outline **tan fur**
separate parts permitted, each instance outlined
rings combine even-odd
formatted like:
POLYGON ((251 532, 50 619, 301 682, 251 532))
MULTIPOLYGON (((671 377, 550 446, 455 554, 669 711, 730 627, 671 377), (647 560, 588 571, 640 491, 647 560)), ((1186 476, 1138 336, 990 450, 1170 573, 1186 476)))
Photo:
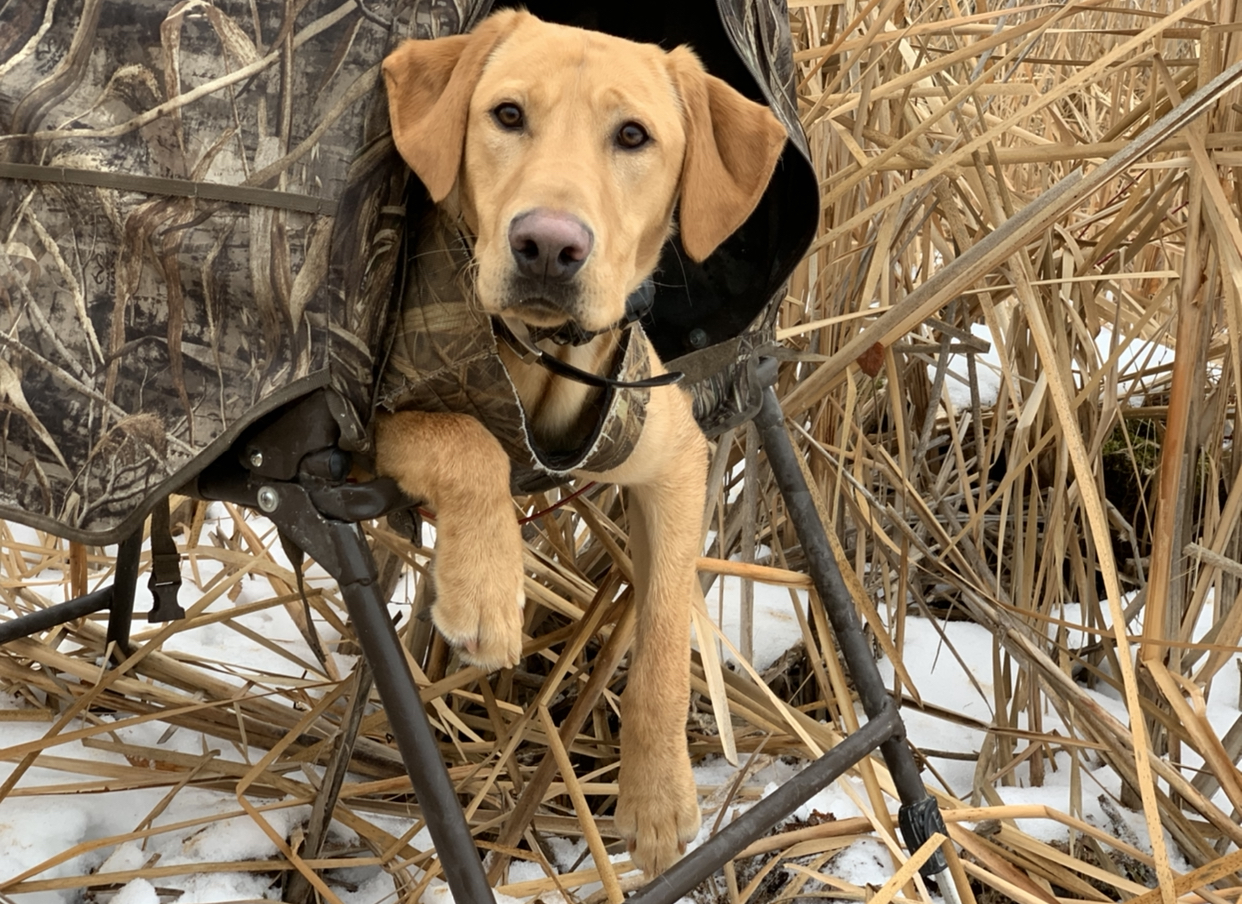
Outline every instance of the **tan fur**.
MULTIPOLYGON (((520 316, 533 326, 554 326, 571 316, 586 331, 605 329, 622 318, 626 297, 654 270, 680 200, 683 245, 694 259, 703 259, 747 218, 761 197, 784 143, 784 131, 769 111, 706 73, 688 49, 670 52, 605 35, 543 23, 526 13, 506 11, 487 19, 472 35, 403 44, 384 62, 395 144, 436 201, 451 199, 474 234, 478 297, 485 312, 520 316), (563 316, 524 309, 508 285, 514 264, 506 231, 515 216, 540 207, 580 219, 594 234, 594 250, 574 278, 572 309, 563 316), (640 123, 653 140, 637 151, 620 149, 613 137, 630 120, 640 123), (521 133, 497 127, 491 112, 504 102, 521 106, 527 123, 521 133)), ((637 508, 630 518, 638 617, 628 688, 624 696, 618 827, 629 842, 635 863, 651 876, 671 866, 699 829, 699 814, 685 737, 689 690, 690 610, 707 470, 706 443, 692 416, 690 397, 677 387, 653 389, 643 433, 631 458, 612 472, 580 476, 629 486, 637 508)), ((521 540, 508 493, 509 464, 498 442, 469 416, 402 412, 379 418, 376 430, 378 467, 413 496, 428 499, 438 512, 435 624, 468 661, 487 668, 515 665, 521 645, 521 540)), ((571 430, 595 391, 501 351, 534 434, 546 446, 571 430)), ((546 347, 579 368, 599 371, 612 359, 617 337, 607 332, 581 347, 546 347)))

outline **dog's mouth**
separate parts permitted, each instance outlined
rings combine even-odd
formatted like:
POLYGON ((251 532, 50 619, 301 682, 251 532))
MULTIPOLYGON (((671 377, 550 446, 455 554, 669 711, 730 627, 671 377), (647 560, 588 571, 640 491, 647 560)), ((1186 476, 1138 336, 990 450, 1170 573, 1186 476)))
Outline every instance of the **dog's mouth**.
POLYGON ((545 298, 536 296, 522 299, 504 306, 503 313, 505 317, 515 317, 533 327, 558 327, 571 322, 572 318, 562 308, 545 298))
POLYGON ((518 319, 535 329, 546 329, 577 325, 582 326, 580 314, 585 311, 582 287, 573 282, 560 283, 534 279, 522 274, 511 274, 504 284, 497 300, 499 304, 496 313, 504 317, 518 319))
POLYGON ((535 339, 551 339, 559 345, 581 345, 603 332, 612 329, 623 329, 645 316, 650 310, 654 301, 655 289, 653 281, 649 276, 626 299, 623 316, 619 320, 589 328, 573 312, 572 299, 550 298, 547 293, 535 291, 514 292, 507 301, 502 302, 496 314, 507 321, 519 321, 527 327, 535 339))

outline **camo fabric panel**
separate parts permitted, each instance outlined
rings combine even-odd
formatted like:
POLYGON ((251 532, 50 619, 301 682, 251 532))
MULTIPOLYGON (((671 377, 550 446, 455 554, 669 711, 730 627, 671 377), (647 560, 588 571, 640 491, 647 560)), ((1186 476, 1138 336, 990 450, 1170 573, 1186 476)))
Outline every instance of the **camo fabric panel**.
MULTIPOLYGON (((379 65, 398 37, 457 33, 473 19, 478 4, 420 0, 213 0, 0 0, 0 163, 64 167, 68 181, 55 184, 34 174, 0 179, 0 516, 94 542, 126 534, 157 493, 186 481, 264 409, 315 385, 333 384, 365 423, 398 254, 407 171, 391 147, 379 65), (86 184, 100 174, 147 177, 276 190, 260 203, 234 203, 86 184)), ((365 444, 360 428, 345 440, 365 444)))
POLYGON ((709 439, 754 417, 761 405, 763 387, 759 382, 756 369, 758 356, 771 349, 774 342, 767 310, 761 318, 737 338, 673 360, 666 365, 668 370, 682 372, 687 376, 683 384, 692 397, 694 418, 709 439))
MULTIPOLYGON (((471 255, 468 241, 461 236, 447 215, 432 209, 414 232, 418 239, 408 255, 404 302, 394 324, 395 337, 381 384, 378 404, 385 409, 464 413, 475 417, 498 439, 512 461, 514 491, 529 491, 563 481, 575 469, 600 473, 621 465, 634 449, 645 419, 649 390, 627 389, 609 391, 587 416, 595 419, 583 427, 583 440, 577 449, 555 451, 538 449, 528 431, 525 416, 515 390, 497 350, 497 338, 488 318, 475 305, 469 271, 471 255)), ((640 380, 651 376, 654 353, 644 333, 637 325, 626 331, 625 344, 609 376, 623 380, 640 380)))
POLYGON ((787 0, 716 0, 722 21, 735 49, 763 91, 772 110, 804 155, 809 156, 808 144, 796 108, 796 84, 787 0))

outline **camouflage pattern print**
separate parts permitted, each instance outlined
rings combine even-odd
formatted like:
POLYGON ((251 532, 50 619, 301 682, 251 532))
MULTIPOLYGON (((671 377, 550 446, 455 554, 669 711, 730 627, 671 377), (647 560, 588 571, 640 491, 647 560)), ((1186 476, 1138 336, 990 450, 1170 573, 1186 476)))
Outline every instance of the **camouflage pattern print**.
POLYGON ((773 112, 785 127, 789 136, 803 155, 809 159, 809 147, 797 112, 796 101, 797 78, 794 66, 787 0, 772 0, 765 2, 750 0, 716 0, 721 19, 736 51, 758 84, 773 112))
POLYGON ((457 33, 472 23, 478 4, 423 0, 0 0, 0 516, 96 543, 127 535, 154 498, 188 480, 260 413, 315 386, 332 385, 355 410, 359 426, 346 440, 363 447, 375 367, 398 261, 407 171, 391 147, 379 64, 398 39, 457 33))

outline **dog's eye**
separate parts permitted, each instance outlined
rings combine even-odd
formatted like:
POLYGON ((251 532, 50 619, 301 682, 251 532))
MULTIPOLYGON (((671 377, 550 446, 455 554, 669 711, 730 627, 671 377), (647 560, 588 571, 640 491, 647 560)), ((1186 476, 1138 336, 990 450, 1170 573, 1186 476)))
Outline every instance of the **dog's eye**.
POLYGON ((636 149, 647 143, 650 139, 648 132, 640 124, 633 122, 628 122, 621 126, 616 135, 616 141, 619 146, 626 149, 636 149))
POLYGON ((524 127, 524 115, 522 109, 515 103, 502 103, 492 110, 492 114, 497 123, 505 129, 516 130, 524 127))

